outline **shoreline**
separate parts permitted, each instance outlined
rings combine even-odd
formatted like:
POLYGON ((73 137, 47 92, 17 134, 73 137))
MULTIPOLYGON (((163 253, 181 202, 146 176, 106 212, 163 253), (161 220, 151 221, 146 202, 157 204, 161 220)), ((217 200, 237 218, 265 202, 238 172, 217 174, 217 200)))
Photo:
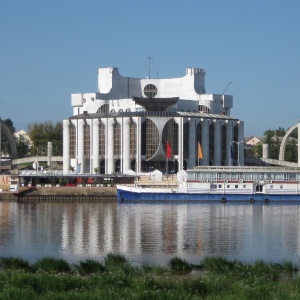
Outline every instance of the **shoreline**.
POLYGON ((5 192, 0 193, 0 201, 14 201, 18 202, 43 201, 53 201, 58 202, 82 200, 87 202, 102 201, 117 202, 116 194, 116 187, 31 187, 30 189, 26 188, 20 188, 19 193, 5 192))
POLYGON ((102 260, 84 259, 72 264, 63 259, 51 257, 44 257, 31 264, 22 258, 6 257, 0 257, 1 299, 82 299, 157 299, 298 299, 300 294, 298 268, 288 262, 280 264, 268 263, 261 261, 257 261, 251 264, 228 260, 221 257, 206 257, 194 266, 187 261, 176 256, 171 259, 167 265, 148 265, 134 266, 122 255, 110 253, 102 260))

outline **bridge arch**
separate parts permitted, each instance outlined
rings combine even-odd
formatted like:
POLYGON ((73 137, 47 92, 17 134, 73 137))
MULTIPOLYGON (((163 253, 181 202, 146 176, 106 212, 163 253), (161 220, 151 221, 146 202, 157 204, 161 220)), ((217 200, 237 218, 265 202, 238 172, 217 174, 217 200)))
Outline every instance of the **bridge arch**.
MULTIPOLYGON (((284 161, 285 154, 285 150, 288 139, 291 134, 294 130, 298 128, 299 124, 295 124, 294 126, 290 127, 288 131, 286 133, 282 140, 280 147, 279 155, 279 159, 280 161, 284 161)), ((299 151, 299 139, 300 137, 298 135, 298 153, 299 151)), ((298 167, 299 165, 299 153, 298 155, 298 167)))
MULTIPOLYGON (((17 150, 16 142, 14 136, 7 125, 1 120, 0 121, 0 131, 2 128, 2 131, 6 137, 7 137, 11 152, 11 155, 12 159, 16 159, 18 157, 17 150)), ((1 138, 0 141, 1 143, 1 138)))

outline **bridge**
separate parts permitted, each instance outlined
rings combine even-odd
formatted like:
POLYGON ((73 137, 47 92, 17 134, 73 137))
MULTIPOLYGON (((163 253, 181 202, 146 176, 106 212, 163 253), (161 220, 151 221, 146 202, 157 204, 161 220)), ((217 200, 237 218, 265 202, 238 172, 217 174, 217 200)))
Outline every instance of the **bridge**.
POLYGON ((13 159, 5 161, 1 161, 0 170, 9 170, 13 168, 11 167, 15 167, 19 165, 26 164, 35 163, 46 162, 48 166, 51 166, 53 162, 62 163, 63 161, 63 157, 61 156, 37 156, 33 157, 27 157, 25 158, 13 159))
POLYGON ((63 157, 61 156, 37 156, 35 157, 29 157, 16 159, 12 159, 12 165, 17 165, 29 163, 40 162, 47 162, 49 166, 51 163, 52 162, 63 162, 63 157))
POLYGON ((293 168, 298 167, 298 163, 285 161, 273 159, 267 158, 245 158, 244 161, 247 164, 253 164, 251 165, 260 164, 274 165, 278 166, 291 167, 293 168))

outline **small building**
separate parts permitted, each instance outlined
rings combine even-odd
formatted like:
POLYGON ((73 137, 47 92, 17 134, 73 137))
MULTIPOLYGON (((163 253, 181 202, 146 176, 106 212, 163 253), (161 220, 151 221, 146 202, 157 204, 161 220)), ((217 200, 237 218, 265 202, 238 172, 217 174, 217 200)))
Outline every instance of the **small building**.
POLYGON ((249 137, 245 137, 245 144, 251 147, 252 147, 258 144, 259 143, 263 142, 264 138, 262 137, 251 136, 249 137))
POLYGON ((14 133, 15 138, 17 139, 24 138, 25 141, 28 142, 29 146, 33 143, 32 142, 28 134, 25 130, 22 129, 14 133))

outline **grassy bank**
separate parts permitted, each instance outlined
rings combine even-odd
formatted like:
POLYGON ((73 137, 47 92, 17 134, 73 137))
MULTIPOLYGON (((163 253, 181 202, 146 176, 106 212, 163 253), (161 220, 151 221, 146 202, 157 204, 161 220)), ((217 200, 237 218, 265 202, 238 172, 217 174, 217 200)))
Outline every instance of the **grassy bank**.
POLYGON ((231 262, 223 258, 217 258, 207 257, 197 265, 193 265, 177 257, 172 258, 167 266, 155 266, 145 265, 137 267, 133 266, 122 256, 109 253, 102 262, 88 259, 75 264, 70 264, 64 260, 47 257, 40 260, 33 264, 20 258, 0 258, 0 299, 127 299, 300 299, 300 278, 295 267, 291 263, 275 264, 258 261, 252 264, 241 263, 236 261, 231 262))

